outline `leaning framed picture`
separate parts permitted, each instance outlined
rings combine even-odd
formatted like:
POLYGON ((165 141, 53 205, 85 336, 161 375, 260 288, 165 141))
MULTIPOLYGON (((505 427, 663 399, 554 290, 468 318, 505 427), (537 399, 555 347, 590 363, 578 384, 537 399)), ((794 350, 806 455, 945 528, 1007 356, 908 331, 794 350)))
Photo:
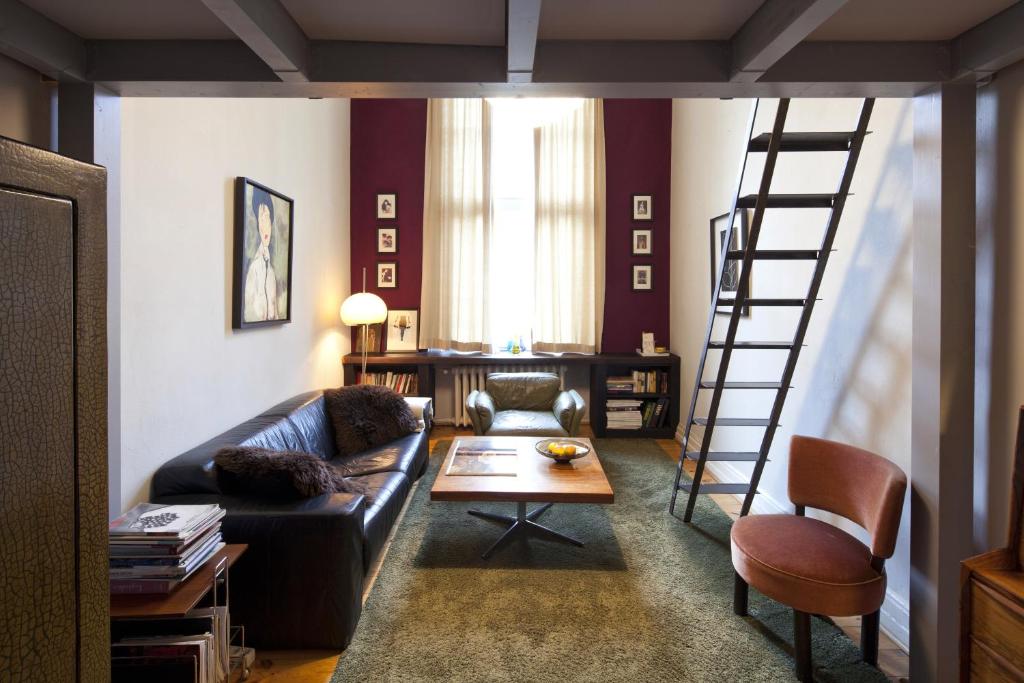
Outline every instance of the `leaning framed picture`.
POLYGON ((633 291, 651 291, 653 288, 653 265, 646 264, 632 266, 632 287, 633 291))
POLYGON ((386 339, 386 352, 399 352, 418 351, 419 328, 418 323, 418 309, 392 309, 388 311, 386 339))
POLYGON ((235 191, 235 212, 232 293, 232 328, 239 329, 290 322, 294 203, 291 198, 247 178, 237 177, 235 191))
POLYGON ((398 227, 377 227, 377 252, 383 254, 393 254, 398 252, 398 227))
MULTIPOLYGON (((723 250, 728 230, 729 213, 710 219, 710 255, 711 259, 710 280, 711 297, 714 298, 717 277, 722 264, 723 250)), ((746 249, 749 232, 749 221, 748 210, 737 208, 732 239, 726 251, 742 251, 746 249)), ((741 261, 737 259, 727 259, 722 275, 721 296, 735 296, 738 290, 741 261)), ((716 313, 726 315, 730 314, 731 307, 718 307, 716 313)), ((741 312, 742 317, 750 317, 750 306, 744 306, 741 312)))
MULTIPOLYGON (((382 323, 376 323, 365 326, 365 344, 367 353, 379 353, 382 337, 381 333, 382 327, 382 323)), ((364 344, 364 328, 361 324, 356 331, 355 346, 354 353, 362 353, 364 344)))
POLYGON ((398 284, 397 262, 379 262, 377 265, 377 288, 397 288, 398 284))
POLYGON ((649 194, 632 194, 632 216, 634 221, 653 221, 653 196, 649 194))
POLYGON ((379 220, 392 220, 397 219, 397 193, 378 193, 376 196, 376 218, 379 220))
POLYGON ((632 232, 632 255, 652 255, 653 251, 652 238, 654 232, 650 229, 634 229, 632 232))

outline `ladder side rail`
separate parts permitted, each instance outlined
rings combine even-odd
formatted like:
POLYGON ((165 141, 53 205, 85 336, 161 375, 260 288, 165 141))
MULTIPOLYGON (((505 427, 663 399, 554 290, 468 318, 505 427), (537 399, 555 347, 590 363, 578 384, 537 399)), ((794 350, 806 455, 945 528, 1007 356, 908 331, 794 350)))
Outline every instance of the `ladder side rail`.
MULTIPOLYGON (((705 339, 700 358, 696 368, 696 375, 687 418, 684 424, 684 435, 677 466, 669 510, 673 515, 676 502, 697 402, 706 362, 709 342, 712 334, 723 275, 728 264, 727 253, 729 249, 723 249, 721 261, 711 302, 712 302, 706 329, 705 339)), ((732 245, 732 230, 735 223, 735 216, 748 161, 750 156, 749 147, 753 135, 756 118, 760 105, 760 99, 754 101, 749 117, 747 128, 747 138, 738 172, 738 178, 730 212, 730 221, 726 245, 732 245)))
MULTIPOLYGON (((789 98, 780 98, 766 157, 749 234, 744 252, 744 257, 741 263, 736 295, 731 313, 717 372, 717 377, 708 412, 707 422, 701 441, 701 447, 683 520, 689 523, 695 506, 715 426, 718 410, 742 311, 748 297, 749 281, 760 232, 771 189, 774 172, 781 144, 790 102, 789 98)), ((714 312, 717 308, 719 291, 713 302, 706 345, 710 338, 714 312)), ((731 244, 731 229, 727 237, 727 244, 731 244)), ((720 278, 716 290, 722 285, 720 278)), ((699 381, 694 391, 699 391, 699 381)))
POLYGON ((807 295, 806 304, 801 314, 793 344, 783 372, 780 389, 777 394, 759 452, 759 457, 752 474, 750 488, 744 499, 740 515, 745 516, 749 513, 781 415, 807 330, 840 222, 867 130, 874 104, 874 98, 865 98, 832 209, 820 250, 820 254, 807 295))

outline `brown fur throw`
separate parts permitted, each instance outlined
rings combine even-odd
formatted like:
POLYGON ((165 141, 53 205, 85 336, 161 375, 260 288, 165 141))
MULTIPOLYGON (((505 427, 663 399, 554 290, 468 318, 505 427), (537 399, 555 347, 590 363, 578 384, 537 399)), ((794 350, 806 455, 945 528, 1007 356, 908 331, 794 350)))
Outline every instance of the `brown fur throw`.
POLYGON ((316 455, 293 451, 276 451, 263 448, 244 446, 222 447, 213 458, 217 468, 218 484, 224 493, 248 495, 270 498, 312 497, 337 491, 344 492, 363 493, 359 486, 343 477, 340 472, 316 455))
POLYGON ((325 390, 324 394, 329 417, 334 428, 335 440, 339 455, 352 455, 395 440, 416 431, 418 422, 407 402, 397 392, 382 386, 358 385, 325 390))

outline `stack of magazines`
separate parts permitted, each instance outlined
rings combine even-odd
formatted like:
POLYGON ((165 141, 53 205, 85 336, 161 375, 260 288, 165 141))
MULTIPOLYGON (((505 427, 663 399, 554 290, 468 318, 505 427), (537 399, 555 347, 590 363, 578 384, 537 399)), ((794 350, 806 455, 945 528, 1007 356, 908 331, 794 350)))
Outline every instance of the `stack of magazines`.
POLYGON ((231 666, 230 626, 227 606, 193 609, 183 617, 118 620, 112 621, 112 666, 111 679, 113 683, 145 681, 173 681, 187 683, 219 683, 227 680, 231 666))
POLYGON ((142 503, 112 522, 109 527, 110 589, 112 594, 139 593, 169 593, 201 566, 224 545, 220 530, 225 511, 217 505, 165 505, 142 503))

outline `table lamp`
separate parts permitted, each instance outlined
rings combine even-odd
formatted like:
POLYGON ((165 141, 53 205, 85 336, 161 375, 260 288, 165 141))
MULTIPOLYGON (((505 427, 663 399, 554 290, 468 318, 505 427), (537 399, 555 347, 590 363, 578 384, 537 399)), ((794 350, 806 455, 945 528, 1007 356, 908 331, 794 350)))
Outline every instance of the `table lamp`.
POLYGON ((387 307, 385 303, 379 296, 365 291, 366 281, 366 269, 363 267, 363 291, 349 296, 342 304, 340 308, 340 316, 343 324, 350 326, 361 325, 362 343, 362 369, 361 380, 365 378, 367 359, 367 331, 368 325, 383 322, 387 319, 387 307))

